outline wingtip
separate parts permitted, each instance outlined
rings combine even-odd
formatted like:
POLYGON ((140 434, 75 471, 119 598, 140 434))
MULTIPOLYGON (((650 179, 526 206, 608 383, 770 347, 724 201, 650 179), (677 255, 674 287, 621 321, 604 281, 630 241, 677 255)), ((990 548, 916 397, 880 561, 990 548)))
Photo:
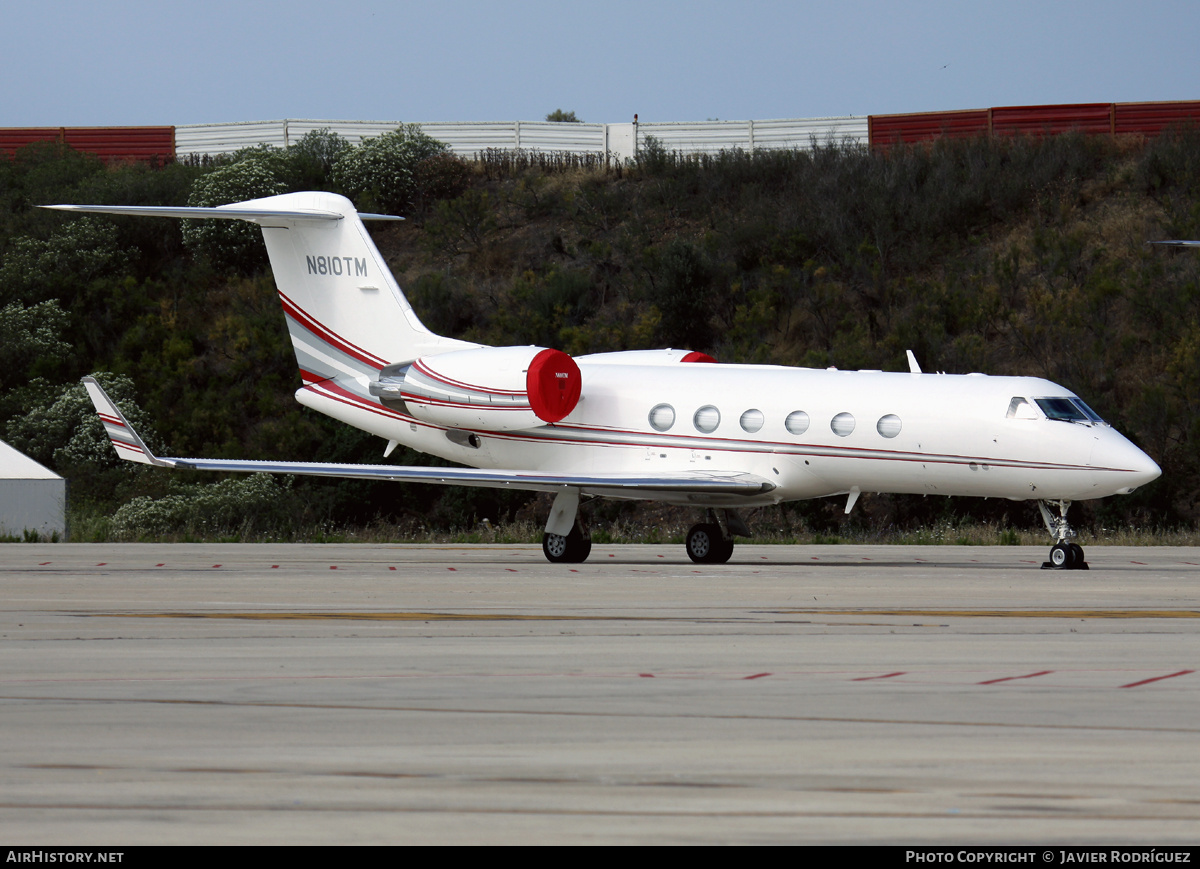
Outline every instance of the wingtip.
POLYGON ((97 380, 89 375, 81 379, 92 403, 118 456, 125 460, 143 464, 164 464, 154 456, 97 380))

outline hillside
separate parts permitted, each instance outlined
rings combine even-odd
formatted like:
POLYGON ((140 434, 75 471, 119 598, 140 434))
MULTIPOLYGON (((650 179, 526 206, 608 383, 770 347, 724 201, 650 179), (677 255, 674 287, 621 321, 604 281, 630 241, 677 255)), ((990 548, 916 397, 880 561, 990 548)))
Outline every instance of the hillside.
MULTIPOLYGON (((636 165, 609 169, 572 160, 492 154, 476 164, 423 152, 410 186, 397 190, 335 168, 347 148, 247 152, 217 166, 104 167, 79 155, 42 148, 0 165, 0 321, 6 365, 0 379, 0 422, 9 441, 70 477, 77 506, 95 516, 139 496, 170 497, 127 507, 123 526, 89 525, 97 534, 194 533, 280 534, 382 520, 417 527, 465 527, 520 511, 524 496, 330 482, 220 483, 114 467, 100 442, 75 434, 87 411, 70 385, 90 371, 111 371, 118 399, 135 400, 175 454, 379 462, 382 443, 319 418, 293 403, 298 375, 257 241, 181 234, 174 222, 65 218, 29 207, 55 201, 197 205, 197 189, 222 201, 316 186, 348 193, 364 211, 401 206, 411 220, 375 231, 377 241, 423 320, 435 331, 491 344, 548 344, 574 354, 661 345, 703 350, 723 361, 906 370, 904 349, 912 349, 926 370, 1038 375, 1071 387, 1161 464, 1163 479, 1132 496, 1086 506, 1079 519, 1086 526, 1196 527, 1200 486, 1200 261, 1194 252, 1148 247, 1148 238, 1200 238, 1200 136, 1181 132, 1145 144, 1071 135, 1040 139, 950 141, 880 152, 838 148, 687 159, 650 147, 636 165)), ((1033 526, 1036 511, 1027 504, 867 497, 850 522, 880 527, 929 524, 950 515, 1033 526)), ((818 503, 787 506, 759 519, 774 528, 836 527, 840 510, 818 503)))

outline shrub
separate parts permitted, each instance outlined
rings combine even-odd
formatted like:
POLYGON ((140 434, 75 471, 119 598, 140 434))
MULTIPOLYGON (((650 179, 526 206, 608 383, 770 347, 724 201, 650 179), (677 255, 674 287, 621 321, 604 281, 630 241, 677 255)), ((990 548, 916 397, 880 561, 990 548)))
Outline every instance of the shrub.
MULTIPOLYGON (((276 149, 256 149, 243 153, 242 159, 197 178, 192 187, 188 202, 190 206, 217 206, 275 195, 287 192, 286 184, 277 177, 283 166, 281 153, 276 149)), ((183 224, 183 242, 196 254, 216 263, 249 272, 266 261, 259 227, 239 221, 217 220, 186 220, 183 224)))
POLYGON ((359 146, 344 153, 332 167, 332 178, 362 211, 380 211, 402 215, 413 210, 419 195, 417 172, 419 164, 437 155, 448 153, 448 147, 422 132, 418 125, 410 124, 376 138, 366 140, 359 146))

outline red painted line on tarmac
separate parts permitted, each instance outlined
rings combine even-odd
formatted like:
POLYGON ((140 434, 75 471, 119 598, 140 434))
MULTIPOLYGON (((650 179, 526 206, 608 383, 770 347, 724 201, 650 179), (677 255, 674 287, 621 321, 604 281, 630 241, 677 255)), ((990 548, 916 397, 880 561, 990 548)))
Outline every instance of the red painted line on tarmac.
POLYGON ((768 672, 764 672, 744 677, 745 680, 753 680, 772 675, 772 674, 768 672))
POLYGON ((516 569, 508 568, 504 569, 508 572, 518 572, 516 569))
POLYGON ((654 678, 654 675, 650 673, 638 673, 639 677, 644 678, 654 678))
POLYGON ((615 558, 615 554, 609 554, 608 557, 613 558, 615 558))
POLYGON ((1189 674, 1196 671, 1188 669, 1161 676, 1150 678, 1129 684, 1117 686, 1121 688, 1132 688, 1166 679, 1189 674))
POLYGON ((46 562, 39 563, 39 565, 43 565, 42 566, 51 564, 53 562, 48 562, 50 561, 46 562))
POLYGON ((1184 561, 1180 563, 1191 565, 1195 565, 1199 563, 1191 562, 1184 561))
POLYGON ((99 563, 95 566, 105 566, 108 564, 106 563, 99 563))
POLYGON ((272 566, 271 564, 271 569, 275 569, 279 568, 279 565, 275 564, 273 564, 272 566))
POLYGON ((220 568, 221 566, 221 564, 215 564, 211 567, 216 568, 220 568))
POLYGON ((905 675, 907 671, 898 671, 877 676, 863 677, 858 677, 851 680, 852 681, 867 681, 871 680, 893 678, 901 675, 905 675))
POLYGON ((337 566, 330 566, 329 570, 336 570, 338 569, 337 566))
POLYGON ((398 569, 394 566, 389 566, 388 570, 394 571, 398 569))
POLYGON ((456 568, 452 567, 451 567, 446 568, 450 571, 456 571, 456 568))
POLYGON ((1042 675, 1046 675, 1055 671, 1047 670, 1024 675, 1009 677, 1005 677, 976 683, 982 685, 987 685, 1016 680, 1034 678, 1042 675))
POLYGON ((165 566, 165 563, 159 563, 154 566, 158 567, 162 567, 165 566))
POLYGON ((572 572, 579 572, 578 569, 569 569, 571 573, 572 572))
POLYGON ((1145 562, 1135 561, 1131 560, 1131 563, 1136 564, 1143 565, 1147 564, 1145 562))

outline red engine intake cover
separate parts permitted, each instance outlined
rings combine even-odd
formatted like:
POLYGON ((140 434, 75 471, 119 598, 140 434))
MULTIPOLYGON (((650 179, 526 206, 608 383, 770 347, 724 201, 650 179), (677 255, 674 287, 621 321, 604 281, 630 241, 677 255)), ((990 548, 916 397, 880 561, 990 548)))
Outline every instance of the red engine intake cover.
POLYGON ((575 361, 566 353, 553 349, 544 349, 535 356, 530 363, 527 374, 527 392, 531 408, 540 419, 550 423, 558 422, 570 413, 577 405, 581 392, 581 373, 575 361))

